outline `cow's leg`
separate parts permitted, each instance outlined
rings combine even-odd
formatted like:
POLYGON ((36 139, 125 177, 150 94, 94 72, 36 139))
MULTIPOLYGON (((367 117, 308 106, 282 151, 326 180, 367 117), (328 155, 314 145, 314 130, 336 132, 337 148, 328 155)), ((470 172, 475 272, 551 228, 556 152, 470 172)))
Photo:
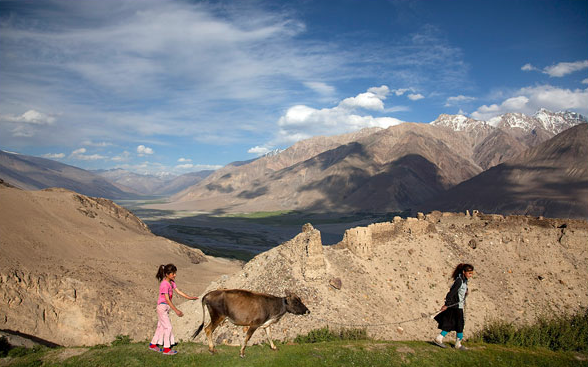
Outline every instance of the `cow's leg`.
POLYGON ((226 317, 219 316, 215 311, 211 312, 211 320, 209 324, 205 327, 205 331, 208 341, 209 348, 209 352, 213 354, 217 352, 216 351, 212 338, 212 334, 217 327, 224 321, 226 317))
POLYGON ((271 338, 270 329, 269 331, 269 326, 265 326, 264 329, 266 334, 272 350, 277 350, 277 348, 274 344, 271 338))
POLYGON ((247 332, 240 350, 240 357, 243 358, 245 357, 244 352, 245 349, 249 340, 256 329, 257 331, 258 326, 250 326, 247 332))

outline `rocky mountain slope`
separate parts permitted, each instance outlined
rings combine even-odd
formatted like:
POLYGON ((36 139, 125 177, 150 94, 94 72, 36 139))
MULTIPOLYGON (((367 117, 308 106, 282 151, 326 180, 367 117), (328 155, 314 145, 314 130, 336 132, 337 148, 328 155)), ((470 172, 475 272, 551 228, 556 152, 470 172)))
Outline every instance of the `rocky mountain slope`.
MULTIPOLYGON (((0 183, 0 305, 0 328, 30 335, 61 345, 91 345, 110 342, 119 334, 130 335, 135 341, 150 338, 158 321, 155 311, 158 283, 154 276, 160 264, 173 263, 178 267, 177 285, 188 294, 199 294, 214 279, 224 274, 231 274, 242 267, 237 263, 205 256, 201 252, 152 234, 141 220, 128 211, 109 200, 89 197, 63 189, 48 189, 40 191, 25 191, 0 183)), ((178 297, 178 303, 185 299, 178 297)))
POLYGON ((26 190, 38 190, 53 187, 58 187, 72 190, 87 195, 112 199, 134 198, 138 196, 134 193, 126 191, 114 185, 105 179, 91 172, 72 166, 51 160, 37 157, 11 153, 0 150, 0 178, 13 185, 26 190))
POLYGON ((292 147, 271 157, 266 157, 247 164, 225 167, 198 184, 174 196, 171 204, 157 207, 176 209, 193 209, 226 212, 296 209, 301 210, 350 212, 365 211, 378 212, 401 211, 415 206, 439 195, 446 190, 490 168, 522 153, 530 147, 546 140, 569 127, 586 120, 581 116, 569 113, 552 113, 542 109, 532 117, 516 114, 507 114, 488 122, 473 120, 461 115, 442 115, 430 124, 404 123, 384 130, 378 129, 364 130, 357 134, 349 134, 338 137, 318 137, 297 143, 292 147))
POLYGON ((344 212, 365 210, 380 211, 413 205, 418 198, 429 197, 480 172, 479 168, 467 156, 468 147, 453 132, 439 129, 425 124, 406 124, 385 130, 363 130, 363 134, 313 156, 298 154, 296 150, 307 151, 306 147, 324 139, 330 142, 333 138, 315 138, 311 141, 304 141, 265 161, 259 160, 247 165, 216 173, 197 185, 173 197, 177 201, 171 206, 177 208, 197 208, 201 210, 245 211, 299 209, 323 211, 330 210, 344 212))
POLYGON ((554 217, 588 218, 588 124, 583 123, 564 131, 553 138, 525 151, 514 158, 490 169, 471 179, 464 182, 449 190, 441 196, 423 204, 423 208, 427 210, 433 209, 455 211, 475 208, 487 212, 498 212, 507 214, 516 213, 554 217))
MULTIPOLYGON (((450 273, 459 262, 472 263, 475 269, 466 306, 466 338, 484 326, 487 321, 498 319, 516 323, 531 322, 539 316, 578 311, 588 306, 588 253, 587 248, 588 222, 582 220, 544 219, 535 217, 433 212, 404 220, 398 217, 391 222, 379 223, 347 230, 342 242, 333 246, 322 246, 320 232, 306 224, 301 233, 291 240, 254 258, 239 272, 211 284, 206 291, 222 288, 240 288, 284 296, 286 288, 298 294, 312 313, 308 316, 287 315, 276 325, 271 327, 273 338, 286 340, 320 327, 344 328, 366 328, 369 335, 379 338, 397 340, 429 340, 438 333, 435 322, 428 317, 439 310, 451 284, 450 273)), ((181 307, 186 315, 183 319, 172 319, 178 337, 187 339, 202 321, 202 309, 199 302, 185 304, 181 307)), ((215 332, 216 343, 238 344, 244 335, 242 329, 227 322, 215 332)), ((257 331, 252 342, 265 342, 265 333, 257 331)), ((202 334, 197 340, 204 341, 202 334)))

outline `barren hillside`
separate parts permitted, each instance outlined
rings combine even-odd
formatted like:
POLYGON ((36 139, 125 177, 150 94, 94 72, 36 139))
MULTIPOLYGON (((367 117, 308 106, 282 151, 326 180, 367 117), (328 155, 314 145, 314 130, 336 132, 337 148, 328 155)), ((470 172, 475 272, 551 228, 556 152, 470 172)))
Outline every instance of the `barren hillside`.
POLYGON ((515 213, 556 217, 588 218, 588 124, 582 123, 565 131, 533 148, 527 150, 507 161, 480 174, 458 185, 436 198, 421 205, 422 210, 431 210, 458 211, 475 208, 483 211, 507 214, 515 213))
POLYGON ((204 256, 201 252, 152 234, 143 223, 131 213, 109 200, 89 197, 62 189, 50 189, 39 191, 25 191, 0 184, 0 316, 0 329, 10 330, 31 335, 62 345, 90 345, 112 341, 117 334, 129 335, 136 340, 148 339, 154 331, 157 321, 155 310, 158 285, 155 274, 159 264, 174 263, 178 268, 178 286, 188 294, 198 294, 215 278, 238 270, 241 266, 233 262, 204 256))
MULTIPOLYGON (((276 339, 287 339, 323 326, 356 328, 365 326, 371 336, 387 339, 429 340, 437 332, 435 322, 428 317, 440 308, 451 283, 449 274, 460 261, 475 265, 475 274, 470 283, 470 292, 466 308, 466 337, 482 327, 486 320, 499 319, 515 322, 532 321, 539 315, 555 312, 570 312, 588 306, 588 222, 578 220, 558 220, 519 216, 503 217, 499 215, 435 213, 417 218, 401 219, 348 230, 342 242, 334 246, 322 246, 319 231, 308 225, 293 239, 252 259, 240 272, 210 285, 207 290, 222 288, 242 288, 283 296, 286 288, 296 292, 312 312, 309 316, 286 315, 271 331, 276 339), (339 290, 332 285, 337 278, 342 282, 339 290)), ((202 321, 200 301, 183 305, 185 318, 172 320, 180 338, 187 339, 202 321)), ((237 343, 243 338, 243 331, 228 322, 215 333, 216 342, 237 343)), ((259 330, 252 339, 259 341, 266 337, 259 330)))

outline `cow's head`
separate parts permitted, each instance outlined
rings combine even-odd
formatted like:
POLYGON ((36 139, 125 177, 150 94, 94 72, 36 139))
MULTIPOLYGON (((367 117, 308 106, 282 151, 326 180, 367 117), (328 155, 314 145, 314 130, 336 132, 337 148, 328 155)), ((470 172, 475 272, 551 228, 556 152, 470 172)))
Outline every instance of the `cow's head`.
POLYGON ((286 296, 285 302, 287 311, 291 313, 301 315, 305 314, 309 314, 310 312, 306 306, 302 302, 300 298, 296 295, 288 290, 285 290, 286 296))

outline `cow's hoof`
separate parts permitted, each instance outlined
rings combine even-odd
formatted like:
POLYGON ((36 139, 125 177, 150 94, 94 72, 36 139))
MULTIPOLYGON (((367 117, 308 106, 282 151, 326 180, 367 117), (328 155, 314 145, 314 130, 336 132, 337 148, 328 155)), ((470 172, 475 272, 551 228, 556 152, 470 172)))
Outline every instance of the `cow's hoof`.
POLYGON ((275 347, 269 347, 273 350, 276 351, 278 350, 278 348, 274 346, 275 347))
POLYGON ((216 349, 209 349, 209 353, 213 355, 216 354, 217 350, 216 352, 216 349))
POLYGON ((240 358, 245 358, 245 355, 244 354, 240 354, 240 358))

